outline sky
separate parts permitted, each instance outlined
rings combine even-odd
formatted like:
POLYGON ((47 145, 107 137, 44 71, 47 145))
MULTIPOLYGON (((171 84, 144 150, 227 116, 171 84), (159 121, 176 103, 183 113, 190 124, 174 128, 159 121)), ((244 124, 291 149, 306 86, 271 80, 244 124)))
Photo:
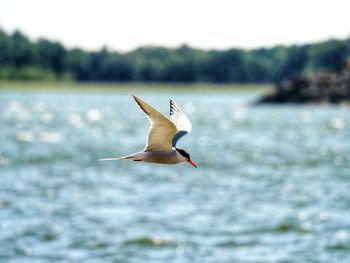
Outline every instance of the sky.
POLYGON ((90 50, 97 50, 104 46, 112 50, 123 51, 129 51, 141 46, 155 45, 157 46, 174 47, 184 44, 203 49, 225 49, 235 47, 246 48, 269 47, 279 44, 295 44, 312 43, 332 38, 345 38, 350 37, 350 0, 344 0, 209 0, 106 0, 0 0, 0 27, 9 33, 18 29, 32 39, 45 38, 61 42, 68 47, 78 47, 90 50))

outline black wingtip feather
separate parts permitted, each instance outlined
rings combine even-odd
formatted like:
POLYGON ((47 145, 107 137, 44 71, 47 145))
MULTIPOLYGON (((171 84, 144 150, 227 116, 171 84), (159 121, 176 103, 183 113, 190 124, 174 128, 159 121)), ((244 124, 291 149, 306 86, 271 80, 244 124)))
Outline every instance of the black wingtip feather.
POLYGON ((170 101, 170 115, 174 114, 179 115, 183 114, 182 113, 182 112, 177 105, 171 98, 170 101))

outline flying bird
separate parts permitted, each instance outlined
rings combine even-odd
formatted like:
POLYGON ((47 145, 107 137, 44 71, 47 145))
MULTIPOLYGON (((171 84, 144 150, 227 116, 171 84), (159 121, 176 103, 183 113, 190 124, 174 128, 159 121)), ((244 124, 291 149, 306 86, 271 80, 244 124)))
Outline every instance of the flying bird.
POLYGON ((167 118, 159 112, 136 96, 132 95, 133 98, 143 111, 151 124, 148 134, 146 146, 144 150, 125 156, 117 158, 110 158, 100 159, 100 161, 117 160, 125 159, 137 161, 166 164, 175 164, 183 162, 187 162, 194 167, 197 168, 196 164, 191 159, 189 153, 182 149, 176 147, 177 141, 192 130, 192 124, 174 100, 170 99, 170 119, 167 118))

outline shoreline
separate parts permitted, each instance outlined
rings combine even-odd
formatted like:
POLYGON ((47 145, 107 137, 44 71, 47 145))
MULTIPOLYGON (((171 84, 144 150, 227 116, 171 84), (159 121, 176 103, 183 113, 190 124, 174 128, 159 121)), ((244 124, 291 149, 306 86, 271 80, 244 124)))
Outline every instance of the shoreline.
POLYGON ((271 93, 273 89, 273 84, 223 84, 201 83, 141 83, 137 82, 123 83, 91 82, 58 82, 14 81, 0 81, 0 91, 47 92, 64 92, 68 91, 81 92, 111 92, 140 91, 151 92, 155 91, 160 92, 203 92, 210 93, 215 92, 242 93, 265 95, 271 93))

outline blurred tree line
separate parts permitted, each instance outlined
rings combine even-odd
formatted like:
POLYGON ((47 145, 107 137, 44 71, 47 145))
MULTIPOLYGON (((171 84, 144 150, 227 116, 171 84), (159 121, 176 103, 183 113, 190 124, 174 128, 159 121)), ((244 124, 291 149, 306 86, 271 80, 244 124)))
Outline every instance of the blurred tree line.
POLYGON ((262 48, 250 50, 240 49, 231 49, 222 51, 212 50, 208 51, 192 48, 186 45, 174 49, 159 47, 142 47, 127 53, 112 52, 105 48, 95 52, 88 52, 81 49, 67 49, 60 43, 43 39, 33 42, 19 31, 9 34, 0 29, 0 80, 65 80, 88 81, 129 81, 152 82, 207 82, 228 83, 232 82, 239 83, 263 83, 272 82, 277 83, 286 78, 294 76, 306 71, 326 70, 335 71, 342 69, 350 55, 350 38, 345 40, 331 40, 315 44, 287 46, 278 46, 271 48, 262 48))

